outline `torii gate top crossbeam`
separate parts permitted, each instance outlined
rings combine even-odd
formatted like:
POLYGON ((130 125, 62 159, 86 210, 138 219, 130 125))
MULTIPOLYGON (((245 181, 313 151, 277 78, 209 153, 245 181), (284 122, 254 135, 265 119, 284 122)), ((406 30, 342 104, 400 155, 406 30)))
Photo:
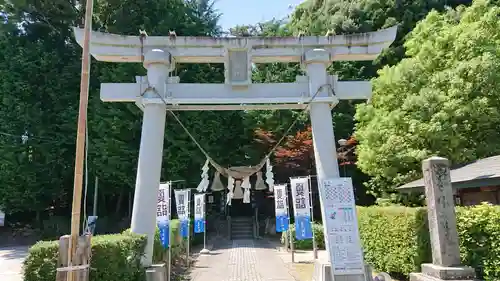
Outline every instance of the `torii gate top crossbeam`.
MULTIPOLYGON (((329 52, 333 61, 343 61, 372 60, 379 55, 383 48, 388 47, 396 38, 397 26, 382 30, 359 34, 324 36, 280 37, 240 37, 226 38, 170 36, 147 36, 144 41, 144 52, 159 48, 167 50, 177 63, 225 63, 228 50, 246 50, 252 62, 257 63, 286 62, 300 62, 305 50, 312 49, 323 49, 329 52)), ((98 60, 112 62, 141 62, 141 44, 139 36, 128 36, 99 32, 92 32, 90 52, 98 60)), ((75 27, 74 31, 76 40, 81 46, 83 42, 83 29, 75 27)))

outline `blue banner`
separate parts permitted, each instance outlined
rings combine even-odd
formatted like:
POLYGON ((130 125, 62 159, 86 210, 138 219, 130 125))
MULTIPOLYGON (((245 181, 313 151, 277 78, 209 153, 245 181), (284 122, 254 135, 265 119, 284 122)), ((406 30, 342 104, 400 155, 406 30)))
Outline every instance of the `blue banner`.
POLYGON ((205 231, 205 221, 204 219, 194 220, 194 232, 197 233, 204 233, 205 231))
POLYGON ((276 219, 276 232, 283 232, 288 230, 289 228, 289 220, 288 216, 284 215, 285 216, 277 216, 276 219))
POLYGON ((298 216, 296 217, 295 218, 296 238, 298 240, 312 239, 313 238, 312 227, 311 223, 310 216, 298 216))
POLYGON ((164 248, 168 248, 169 246, 169 236, 170 232, 169 227, 169 223, 167 222, 162 222, 158 224, 160 240, 162 245, 164 248))
POLYGON ((187 238, 189 235, 189 222, 188 220, 184 220, 180 222, 180 233, 182 238, 187 238))

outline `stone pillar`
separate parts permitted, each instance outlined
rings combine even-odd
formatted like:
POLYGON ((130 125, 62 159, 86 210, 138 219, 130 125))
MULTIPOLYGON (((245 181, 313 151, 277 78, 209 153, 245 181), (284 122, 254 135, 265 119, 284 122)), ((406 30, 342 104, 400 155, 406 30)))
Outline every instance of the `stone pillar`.
MULTIPOLYGON (((136 182, 131 223, 131 231, 135 233, 147 235, 148 240, 143 259, 143 265, 148 266, 152 264, 153 248, 154 238, 156 227, 156 216, 157 196, 160 182, 166 114, 166 105, 162 103, 144 103, 143 118, 136 182)), ((168 76, 170 60, 169 54, 161 50, 152 50, 145 55, 144 65, 147 70, 147 77, 150 86, 155 88, 158 93, 162 95, 164 94, 166 80, 168 76)), ((146 92, 143 97, 155 97, 158 95, 152 92, 146 92)))
MULTIPOLYGON (((326 103, 313 103, 310 107, 310 115, 312 130, 315 160, 318 183, 319 185, 324 179, 340 177, 336 149, 335 139, 330 104, 326 103)), ((328 83, 328 74, 326 69, 330 62, 330 54, 326 51, 322 49, 314 49, 306 52, 304 62, 306 66, 307 74, 309 81, 310 96, 314 95, 320 87, 328 83)), ((332 277, 336 281, 364 281, 364 274, 358 274, 354 275, 336 275, 332 277)), ((330 93, 328 87, 324 87, 317 96, 325 96, 330 93)), ((323 203, 320 199, 323 221, 327 222, 323 203)), ((328 242, 327 232, 324 231, 326 248, 330 253, 328 242)), ((315 264, 315 271, 321 271, 324 265, 315 264)), ((317 281, 329 280, 327 277, 319 277, 317 281)), ((326 270, 331 270, 330 262, 326 270)), ((323 192, 320 185, 319 192, 323 192)))
POLYGON ((432 253, 432 264, 422 264, 422 273, 410 273, 410 281, 425 280, 466 280, 473 280, 475 276, 474 268, 461 266, 460 253, 453 193, 450 175, 449 162, 447 159, 439 157, 432 157, 423 161, 422 166, 424 178, 429 227, 432 253))
MULTIPOLYGON (((310 115, 317 178, 318 186, 325 178, 335 178, 340 176, 339 171, 338 162, 336 156, 336 148, 330 104, 326 103, 314 103, 310 105, 310 115)), ((307 75, 309 82, 309 91, 311 96, 315 94, 321 86, 325 85, 328 81, 328 74, 326 69, 330 62, 330 57, 329 53, 322 49, 308 50, 304 55, 304 63, 306 67, 307 75)), ((322 217, 322 221, 326 221, 323 205, 320 199, 322 217)), ((329 249, 326 231, 324 232, 325 249, 329 249)), ((328 89, 324 87, 317 96, 328 94, 328 89)))

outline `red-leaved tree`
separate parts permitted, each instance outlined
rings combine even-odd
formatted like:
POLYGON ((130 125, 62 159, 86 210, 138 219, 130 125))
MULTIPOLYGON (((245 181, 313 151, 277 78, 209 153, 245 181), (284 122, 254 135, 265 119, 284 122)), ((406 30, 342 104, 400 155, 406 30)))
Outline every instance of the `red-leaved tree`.
MULTIPOLYGON (((305 176, 315 174, 314 151, 312 137, 312 130, 310 126, 302 131, 298 131, 295 135, 287 136, 283 142, 278 147, 274 153, 274 164, 275 176, 285 180, 292 176, 305 176)), ((350 137, 342 147, 338 147, 337 154, 340 166, 349 165, 355 165, 356 159, 355 150, 357 143, 355 137, 350 137)), ((256 141, 260 143, 268 151, 274 147, 277 141, 274 135, 270 132, 262 130, 256 130, 256 141)))

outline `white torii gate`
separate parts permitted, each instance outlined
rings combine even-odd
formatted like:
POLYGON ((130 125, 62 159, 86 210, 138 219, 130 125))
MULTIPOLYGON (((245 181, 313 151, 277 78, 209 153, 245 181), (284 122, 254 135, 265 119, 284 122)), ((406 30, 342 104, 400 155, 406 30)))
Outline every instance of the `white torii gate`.
MULTIPOLYGON (((320 182, 325 179, 339 177, 339 170, 336 156, 336 148, 330 107, 337 105, 338 100, 367 99, 371 96, 371 82, 359 81, 337 81, 336 76, 329 76, 325 68, 333 61, 351 61, 372 60, 395 40, 397 26, 370 33, 346 35, 269 38, 254 37, 234 38, 185 37, 171 36, 151 36, 143 38, 141 43, 141 36, 126 36, 97 32, 91 34, 90 52, 97 60, 111 62, 143 62, 147 72, 147 77, 136 77, 136 83, 101 83, 101 100, 108 102, 135 102, 143 112, 143 120, 131 228, 134 233, 146 234, 148 238, 145 261, 146 266, 151 264, 156 223, 156 204, 158 187, 160 183, 165 122, 167 110, 185 111, 192 110, 302 109, 309 103, 317 175, 320 182), (273 62, 300 62, 308 75, 298 77, 294 83, 251 84, 252 63, 269 63, 273 62), (225 63, 225 84, 179 84, 179 77, 173 77, 169 75, 175 67, 175 63, 225 63), (325 87, 326 83, 332 87, 334 95, 325 87), (313 101, 310 97, 318 92, 313 101)), ((363 280, 361 275, 335 276, 335 280, 363 280)), ((83 29, 74 28, 76 40, 81 46, 83 41, 83 29)))

